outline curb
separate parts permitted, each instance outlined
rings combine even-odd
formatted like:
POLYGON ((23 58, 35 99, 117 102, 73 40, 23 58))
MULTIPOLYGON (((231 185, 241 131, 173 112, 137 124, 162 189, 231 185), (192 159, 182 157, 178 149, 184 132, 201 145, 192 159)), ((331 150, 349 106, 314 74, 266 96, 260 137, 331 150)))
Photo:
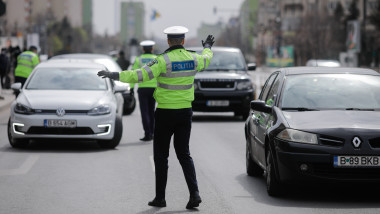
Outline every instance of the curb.
POLYGON ((0 96, 4 98, 5 99, 0 100, 0 112, 7 110, 8 110, 11 105, 15 99, 15 95, 14 97, 13 92, 12 90, 4 90, 3 88, 2 93, 0 93, 0 96))

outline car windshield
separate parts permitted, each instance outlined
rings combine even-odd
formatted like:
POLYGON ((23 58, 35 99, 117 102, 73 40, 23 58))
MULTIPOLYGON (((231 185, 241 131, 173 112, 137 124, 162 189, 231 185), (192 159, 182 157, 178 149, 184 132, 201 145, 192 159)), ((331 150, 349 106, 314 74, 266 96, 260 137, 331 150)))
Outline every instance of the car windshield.
POLYGON ((281 103, 282 103, 281 108, 286 109, 329 109, 363 110, 380 110, 380 76, 349 74, 306 74, 304 75, 293 75, 287 76, 283 92, 281 103))
POLYGON ((233 51, 235 52, 229 51, 213 51, 213 57, 210 63, 206 69, 204 70, 207 71, 245 71, 246 69, 244 59, 241 53, 239 52, 233 51))
POLYGON ((100 69, 90 68, 38 68, 31 77, 29 82, 26 87, 26 89, 49 90, 107 90, 107 85, 105 79, 99 78, 95 73, 100 69))

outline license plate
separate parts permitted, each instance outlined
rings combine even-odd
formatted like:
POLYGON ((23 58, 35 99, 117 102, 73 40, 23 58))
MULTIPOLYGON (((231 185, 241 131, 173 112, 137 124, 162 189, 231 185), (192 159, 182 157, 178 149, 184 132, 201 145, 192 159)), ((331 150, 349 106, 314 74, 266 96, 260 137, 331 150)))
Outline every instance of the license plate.
POLYGON ((380 156, 334 156, 334 167, 380 167, 380 156))
POLYGON ((229 100, 210 100, 206 102, 206 105, 209 106, 229 106, 229 100))
POLYGON ((61 127, 65 128, 65 127, 69 128, 73 128, 77 126, 77 121, 75 120, 44 120, 44 126, 47 127, 61 127))

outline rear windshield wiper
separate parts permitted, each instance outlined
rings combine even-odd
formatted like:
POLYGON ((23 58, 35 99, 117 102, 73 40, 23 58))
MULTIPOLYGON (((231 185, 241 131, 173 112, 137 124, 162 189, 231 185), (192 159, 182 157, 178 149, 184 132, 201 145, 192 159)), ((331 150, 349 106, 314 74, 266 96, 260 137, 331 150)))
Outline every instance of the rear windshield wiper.
POLYGON ((361 111, 375 111, 375 109, 370 109, 356 108, 346 108, 345 110, 361 111))
POLYGON ((282 110, 290 110, 305 111, 319 111, 319 109, 314 109, 302 107, 284 107, 286 108, 282 108, 282 110))

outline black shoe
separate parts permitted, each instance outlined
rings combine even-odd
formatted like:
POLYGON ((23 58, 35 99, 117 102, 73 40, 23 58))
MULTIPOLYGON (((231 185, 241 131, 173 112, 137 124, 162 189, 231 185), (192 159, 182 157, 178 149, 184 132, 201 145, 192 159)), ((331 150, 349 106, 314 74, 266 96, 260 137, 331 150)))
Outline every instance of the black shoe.
POLYGON ((198 192, 193 193, 195 194, 191 194, 188 204, 186 205, 186 209, 192 209, 199 206, 200 203, 202 202, 201 197, 200 197, 198 192))
POLYGON ((158 199, 156 198, 154 199, 148 203, 149 206, 160 207, 166 207, 166 203, 165 199, 158 199))
POLYGON ((149 141, 153 140, 153 137, 149 136, 145 136, 139 140, 144 141, 149 141))

